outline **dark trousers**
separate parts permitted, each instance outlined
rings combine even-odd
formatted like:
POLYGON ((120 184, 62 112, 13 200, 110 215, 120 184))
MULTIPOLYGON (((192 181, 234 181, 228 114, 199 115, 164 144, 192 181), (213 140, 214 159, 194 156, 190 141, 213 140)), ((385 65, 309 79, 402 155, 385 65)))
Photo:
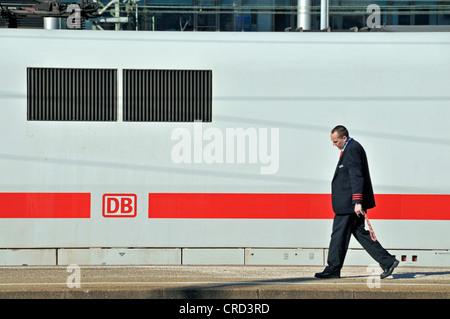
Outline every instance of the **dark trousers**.
POLYGON ((335 273, 339 273, 343 266, 351 235, 353 234, 356 239, 374 260, 378 262, 382 269, 386 269, 390 267, 396 259, 384 249, 378 241, 373 241, 370 236, 370 232, 364 229, 364 216, 359 216, 355 214, 343 215, 335 215, 329 249, 328 260, 327 272, 335 273))

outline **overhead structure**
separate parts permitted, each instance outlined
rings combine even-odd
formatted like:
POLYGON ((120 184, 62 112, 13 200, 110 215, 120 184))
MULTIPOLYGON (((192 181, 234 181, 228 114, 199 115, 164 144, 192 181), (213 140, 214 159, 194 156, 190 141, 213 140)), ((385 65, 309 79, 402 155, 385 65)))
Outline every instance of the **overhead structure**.
POLYGON ((82 20, 85 19, 97 18, 99 16, 98 11, 98 2, 89 2, 89 0, 78 0, 77 4, 71 4, 59 1, 60 0, 33 0, 37 3, 31 7, 21 7, 13 9, 5 8, 2 5, 2 16, 10 19, 14 19, 18 17, 44 17, 44 29, 55 29, 60 28, 58 18, 67 18, 67 27, 75 29, 82 29, 82 20))

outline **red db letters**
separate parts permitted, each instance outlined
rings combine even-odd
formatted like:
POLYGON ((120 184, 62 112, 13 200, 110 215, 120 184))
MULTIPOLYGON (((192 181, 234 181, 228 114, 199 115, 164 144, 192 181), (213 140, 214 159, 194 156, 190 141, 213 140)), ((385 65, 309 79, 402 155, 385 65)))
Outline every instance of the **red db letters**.
POLYGON ((103 194, 103 217, 135 217, 137 213, 136 209, 137 203, 137 196, 134 194, 103 194))

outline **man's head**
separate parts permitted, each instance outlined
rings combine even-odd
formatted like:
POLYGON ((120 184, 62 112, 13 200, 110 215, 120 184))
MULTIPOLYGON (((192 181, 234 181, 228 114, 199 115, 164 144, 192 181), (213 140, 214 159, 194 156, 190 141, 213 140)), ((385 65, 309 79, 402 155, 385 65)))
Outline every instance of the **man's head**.
POLYGON ((341 151, 344 147, 346 142, 347 142, 349 135, 348 131, 344 126, 340 125, 338 125, 331 131, 331 135, 330 136, 333 143, 333 146, 336 146, 341 151))

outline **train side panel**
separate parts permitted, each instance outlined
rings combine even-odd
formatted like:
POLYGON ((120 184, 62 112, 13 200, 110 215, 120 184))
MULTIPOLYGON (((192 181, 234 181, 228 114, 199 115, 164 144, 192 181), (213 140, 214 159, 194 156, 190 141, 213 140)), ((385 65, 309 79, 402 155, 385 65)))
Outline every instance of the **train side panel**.
MULTIPOLYGON (((338 124, 347 125, 351 135, 366 148, 378 207, 373 213, 372 224, 382 244, 388 249, 449 249, 450 153, 449 107, 450 41, 445 33, 219 33, 109 32, 29 30, 0 30, 2 71, 0 75, 0 200, 2 207, 0 248, 163 247, 272 247, 328 248, 333 215, 330 203, 330 185, 339 154, 328 139, 331 128, 338 124), (31 68, 101 68, 117 70, 117 122, 27 121, 27 70, 31 68), (123 73, 124 69, 212 70, 212 122, 123 122, 123 73), (55 202, 65 199, 59 194, 73 194, 59 209, 55 202), (235 194, 223 205, 225 199, 207 194, 235 194), (133 216, 126 216, 128 199, 132 201, 133 216), (187 201, 182 194, 197 194, 197 200, 187 201), (123 203, 123 218, 114 218, 121 213, 116 203, 123 203), (159 199, 158 194, 170 194, 167 201, 159 199), (262 207, 257 206, 261 194, 265 195, 262 207)), ((351 247, 359 247, 355 240, 351 247)))

